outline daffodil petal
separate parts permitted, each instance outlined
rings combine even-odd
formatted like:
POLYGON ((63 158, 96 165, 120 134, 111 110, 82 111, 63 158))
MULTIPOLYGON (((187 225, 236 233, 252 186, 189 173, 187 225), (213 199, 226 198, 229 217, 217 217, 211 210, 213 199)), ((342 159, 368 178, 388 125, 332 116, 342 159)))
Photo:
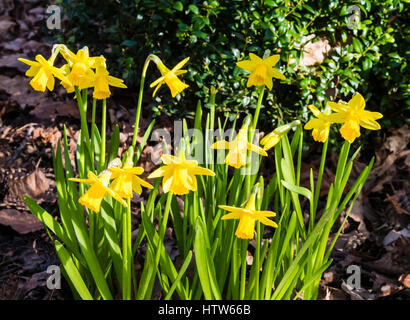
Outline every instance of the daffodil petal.
POLYGON ((331 109, 332 110, 339 113, 347 111, 348 107, 347 105, 341 104, 334 102, 329 101, 327 104, 331 109))
POLYGON ((108 82, 110 86, 113 86, 121 88, 127 88, 127 87, 123 82, 123 80, 112 76, 108 76, 108 82))
POLYGON ((281 80, 286 80, 286 78, 281 72, 274 68, 272 69, 270 70, 272 71, 270 71, 273 77, 281 80))
POLYGON ((163 154, 161 157, 162 162, 167 165, 174 163, 175 163, 175 157, 171 155, 167 154, 163 154))
POLYGON ((236 63, 236 65, 240 68, 245 70, 249 72, 253 72, 256 68, 257 66, 254 61, 248 60, 244 60, 236 63))
POLYGON ((232 212, 241 213, 241 214, 244 213, 244 209, 242 208, 234 207, 232 206, 222 205, 217 206, 221 209, 232 212))
POLYGON ((170 187, 171 187, 173 181, 173 177, 171 176, 167 177, 165 177, 163 178, 163 182, 162 187, 163 185, 163 191, 164 193, 168 193, 170 191, 170 187))
POLYGON ((365 110, 364 110, 362 111, 361 112, 361 118, 366 118, 374 120, 376 120, 384 117, 383 116, 381 113, 377 112, 373 112, 365 110))
POLYGON ((346 119, 347 113, 345 112, 336 112, 338 113, 333 113, 327 116, 328 121, 329 121, 333 123, 344 123, 346 119))
POLYGON ((190 58, 188 57, 184 59, 177 64, 171 71, 174 72, 180 69, 188 62, 190 58))
POLYGON ((28 65, 33 66, 39 66, 40 64, 40 63, 36 61, 32 61, 22 58, 18 58, 18 60, 28 65))
POLYGON ((229 142, 228 142, 225 140, 221 140, 219 141, 218 141, 214 143, 209 147, 212 149, 229 149, 229 142))
POLYGON ((352 98, 348 103, 348 104, 352 109, 357 110, 363 110, 365 107, 365 101, 363 97, 360 93, 356 93, 352 98))
POLYGON ((254 211, 254 214, 258 216, 271 217, 275 217, 276 215, 276 213, 272 211, 265 211, 261 210, 263 211, 254 211))
POLYGON ((220 218, 222 219, 220 220, 236 219, 240 219, 242 215, 241 213, 235 212, 231 212, 227 214, 226 214, 220 218))
POLYGON ((250 143, 251 142, 247 142, 247 149, 251 151, 255 152, 263 156, 267 156, 267 154, 265 150, 258 146, 250 143))
POLYGON ((307 122, 304 127, 305 130, 310 130, 315 128, 316 127, 321 126, 322 122, 321 120, 314 118, 316 119, 312 119, 307 122))
POLYGON ((261 216, 260 216, 256 218, 258 219, 256 220, 258 220, 262 223, 269 226, 276 228, 279 226, 273 221, 265 217, 261 216))
POLYGON ((142 192, 142 188, 140 184, 138 183, 133 183, 132 186, 133 193, 134 192, 137 194, 141 194, 142 192))
POLYGON ((150 88, 152 88, 157 85, 164 81, 164 76, 161 76, 161 77, 157 79, 153 82, 150 84, 150 88))
POLYGON ((188 70, 177 70, 173 73, 177 76, 178 76, 182 74, 184 74, 188 72, 188 70))
POLYGON ((263 62, 269 66, 270 67, 271 67, 275 66, 280 59, 280 55, 276 54, 277 55, 273 55, 263 60, 263 62))
POLYGON ((268 90, 272 90, 273 86, 273 82, 272 77, 268 76, 265 81, 265 85, 270 89, 268 90))
POLYGON ((153 186, 149 183, 142 179, 138 177, 134 176, 133 178, 136 184, 137 182, 141 185, 147 188, 152 189, 153 189, 153 186))
POLYGON ((263 59, 256 55, 252 53, 249 53, 249 56, 251 60, 258 63, 259 64, 263 62, 263 59))
POLYGON ((29 77, 34 77, 39 71, 41 67, 42 66, 33 65, 26 71, 25 75, 29 77))
POLYGON ((372 130, 377 130, 381 129, 381 127, 379 123, 372 119, 368 118, 369 119, 360 119, 360 126, 361 126, 367 129, 372 130))
POLYGON ((123 205, 125 207, 127 207, 127 203, 116 193, 112 190, 108 188, 107 187, 107 192, 117 201, 123 205))
POLYGON ((89 185, 93 183, 93 181, 89 179, 72 178, 71 178, 69 178, 69 180, 74 182, 85 183, 89 185))
POLYGON ((167 172, 168 170, 164 166, 159 168, 158 169, 151 173, 148 177, 148 179, 157 178, 164 176, 167 172))
POLYGON ((314 105, 309 105, 308 107, 314 115, 314 116, 318 118, 321 113, 314 105))
POLYGON ((197 166, 189 170, 190 172, 191 173, 195 175, 202 175, 215 176, 215 172, 209 169, 197 166))

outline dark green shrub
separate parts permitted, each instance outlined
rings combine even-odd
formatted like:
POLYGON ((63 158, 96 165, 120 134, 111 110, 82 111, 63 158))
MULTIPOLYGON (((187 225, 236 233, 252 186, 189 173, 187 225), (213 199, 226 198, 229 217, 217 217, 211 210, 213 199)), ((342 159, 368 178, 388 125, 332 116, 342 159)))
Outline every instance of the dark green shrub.
MULTIPOLYGON (((159 113, 158 105, 162 106, 161 110, 169 114, 188 113, 195 108, 197 99, 206 97, 211 84, 218 88, 218 110, 232 114, 246 110, 256 104, 256 98, 246 87, 246 78, 234 63, 243 59, 251 52, 263 56, 265 48, 282 56, 277 66, 288 79, 282 82, 275 80, 273 89, 264 100, 266 111, 262 113, 268 122, 288 121, 296 117, 309 117, 307 104, 323 106, 328 99, 342 99, 347 101, 355 91, 362 93, 366 100, 369 110, 381 112, 385 115, 381 122, 385 127, 399 126, 408 120, 409 100, 408 64, 410 35, 406 19, 409 15, 408 0, 359 1, 290 1, 276 0, 254 1, 222 1, 162 0, 158 1, 142 0, 62 0, 63 12, 68 16, 58 40, 74 48, 76 44, 88 45, 94 54, 104 54, 108 59, 110 71, 125 79, 128 85, 138 87, 140 74, 144 60, 149 53, 156 53, 170 68, 186 56, 192 57, 188 65, 189 73, 183 77, 190 86, 182 95, 180 101, 172 100, 164 88, 153 105, 154 112, 159 113), (296 68, 301 57, 306 36, 315 34, 314 40, 327 39, 332 49, 322 63, 309 67, 296 68), (348 10, 350 5, 356 5, 360 10, 360 23, 352 30, 352 13, 348 10)), ((155 79, 160 74, 153 68, 147 82, 155 79)))

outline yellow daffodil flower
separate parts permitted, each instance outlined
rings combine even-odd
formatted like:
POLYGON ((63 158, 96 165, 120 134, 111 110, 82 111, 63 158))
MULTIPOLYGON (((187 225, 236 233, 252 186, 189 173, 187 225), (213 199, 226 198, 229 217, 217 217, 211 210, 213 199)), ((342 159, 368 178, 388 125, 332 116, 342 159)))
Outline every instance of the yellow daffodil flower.
POLYGON ((235 168, 239 168, 246 165, 247 159, 247 150, 252 151, 257 153, 263 156, 267 156, 266 151, 258 146, 248 142, 248 132, 249 126, 245 124, 239 131, 234 140, 230 142, 223 140, 218 141, 211 145, 211 149, 230 149, 225 159, 225 163, 235 168))
POLYGON ((26 71, 25 75, 29 77, 33 77, 29 84, 35 89, 33 90, 44 92, 48 88, 51 92, 54 88, 55 82, 54 76, 70 85, 70 81, 66 78, 61 70, 53 66, 55 58, 55 54, 47 61, 42 55, 37 55, 34 62, 26 59, 20 58, 18 60, 30 66, 30 68, 26 71))
POLYGON ((263 145, 263 149, 266 151, 270 149, 275 146, 290 129, 298 125, 300 125, 300 120, 296 120, 292 122, 278 127, 274 130, 268 134, 260 141, 261 145, 263 145))
POLYGON ((280 59, 280 55, 274 55, 263 59, 252 53, 249 53, 250 60, 245 60, 237 62, 237 66, 251 73, 247 82, 247 88, 253 85, 257 86, 266 85, 270 89, 272 89, 273 85, 272 77, 273 78, 284 80, 286 79, 283 74, 276 69, 274 67, 280 59))
POLYGON ((269 211, 259 211, 255 210, 255 202, 256 194, 252 193, 244 208, 232 207, 234 206, 219 205, 219 208, 230 212, 222 217, 221 220, 234 219, 240 219, 235 234, 238 238, 243 239, 252 239, 254 236, 255 222, 259 221, 264 224, 272 227, 277 228, 277 224, 268 218, 276 216, 275 212, 269 211))
MULTIPOLYGON (((71 82, 62 80, 61 83, 62 86, 66 89, 67 93, 71 93, 75 91, 75 89, 71 82)), ((67 77, 71 70, 69 64, 67 64, 69 63, 65 64, 61 67, 59 69, 63 74, 63 75, 67 77)))
POLYGON ((81 87, 84 83, 88 83, 90 79, 94 76, 94 72, 90 69, 92 68, 96 69, 97 68, 104 65, 105 61, 104 57, 89 57, 89 51, 87 47, 82 48, 75 54, 66 47, 62 45, 60 52, 70 65, 71 69, 70 73, 67 77, 73 85, 81 87))
POLYGON ((187 160, 183 151, 180 151, 178 157, 170 155, 162 155, 161 158, 165 165, 151 173, 148 177, 149 179, 154 178, 163 177, 162 184, 164 193, 170 192, 176 195, 181 195, 189 193, 190 190, 195 191, 197 190, 197 184, 196 175, 204 175, 215 176, 214 172, 208 169, 198 166, 198 162, 195 160, 187 160))
POLYGON ((133 191, 137 194, 142 194, 142 186, 143 186, 152 190, 153 186, 147 182, 138 177, 137 175, 141 175, 145 170, 141 167, 134 167, 132 161, 127 160, 121 168, 117 167, 111 167, 108 169, 112 172, 111 179, 115 179, 111 183, 111 189, 121 197, 124 198, 133 198, 133 191))
POLYGON ((154 89, 153 96, 154 96, 160 87, 165 83, 170 88, 172 97, 174 97, 185 89, 189 86, 181 81, 178 77, 179 75, 187 72, 187 70, 179 70, 189 61, 189 57, 183 60, 176 65, 171 71, 160 61, 156 64, 162 76, 150 84, 150 88, 156 86, 155 91, 154 89))
POLYGON ((95 74, 90 74, 82 84, 79 89, 94 87, 93 96, 96 99, 105 99, 111 96, 111 92, 108 86, 113 86, 123 88, 127 88, 122 79, 117 78, 109 75, 109 73, 105 67, 102 65, 96 68, 95 74))
POLYGON ((69 180, 76 182, 85 183, 91 186, 79 199, 79 203, 91 210, 97 213, 100 211, 101 203, 104 197, 108 194, 110 195, 124 206, 127 207, 126 202, 115 192, 108 187, 110 179, 112 173, 106 169, 97 177, 92 171, 88 172, 87 179, 70 178, 69 180))
POLYGON ((348 103, 342 103, 328 102, 328 104, 335 113, 328 116, 330 121, 336 123, 345 123, 340 130, 340 132, 343 138, 351 143, 358 137, 360 136, 360 126, 372 130, 378 130, 382 127, 375 120, 382 118, 383 114, 376 112, 372 112, 365 110, 365 100, 361 94, 357 93, 348 103))
POLYGON ((316 118, 310 120, 305 124, 304 129, 307 130, 312 130, 312 135, 315 141, 320 142, 324 142, 328 139, 331 122, 328 116, 331 114, 331 110, 328 107, 323 113, 314 106, 310 104, 308 107, 316 118))

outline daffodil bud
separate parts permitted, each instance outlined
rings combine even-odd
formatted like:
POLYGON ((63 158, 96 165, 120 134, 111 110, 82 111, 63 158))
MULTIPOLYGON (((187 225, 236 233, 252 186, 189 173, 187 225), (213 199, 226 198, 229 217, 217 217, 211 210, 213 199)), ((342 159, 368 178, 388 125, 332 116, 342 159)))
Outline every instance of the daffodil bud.
POLYGON ((242 128, 245 129, 250 125, 252 120, 252 116, 250 115, 251 114, 247 115, 243 121, 242 128))

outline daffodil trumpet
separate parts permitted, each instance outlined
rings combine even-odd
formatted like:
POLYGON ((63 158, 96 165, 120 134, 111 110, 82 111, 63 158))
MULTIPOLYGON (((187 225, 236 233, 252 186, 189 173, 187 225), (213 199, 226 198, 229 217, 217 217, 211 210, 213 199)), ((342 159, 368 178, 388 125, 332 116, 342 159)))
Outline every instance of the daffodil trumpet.
POLYGON ((105 160, 106 142, 106 114, 107 110, 106 103, 106 99, 103 99, 102 113, 101 128, 101 143, 100 162, 100 168, 104 168, 105 164, 105 160))
POLYGON ((239 219, 239 223, 236 230, 235 234, 238 238, 243 239, 252 239, 254 236, 255 226, 255 222, 259 221, 264 224, 272 227, 277 228, 277 224, 273 221, 267 218, 271 217, 275 217, 275 213, 271 211, 261 211, 255 209, 255 203, 257 188, 254 188, 244 208, 223 205, 219 205, 219 208, 231 212, 221 217, 222 220, 233 219, 239 219))
POLYGON ((148 179, 162 177, 162 185, 164 193, 168 193, 169 192, 176 195, 182 195, 187 194, 191 191, 197 191, 197 182, 196 175, 202 175, 215 176, 214 172, 206 168, 200 167, 196 160, 189 160, 185 158, 185 149, 179 149, 176 156, 165 154, 160 157, 164 165, 153 172, 148 176, 148 179))
POLYGON ((250 115, 244 121, 243 125, 233 140, 229 142, 225 140, 221 140, 216 142, 209 147, 215 149, 229 149, 228 153, 225 159, 225 163, 237 169, 240 168, 248 163, 247 158, 248 150, 259 154, 263 156, 267 156, 267 152, 260 147, 248 141, 249 135, 249 131, 250 115))

